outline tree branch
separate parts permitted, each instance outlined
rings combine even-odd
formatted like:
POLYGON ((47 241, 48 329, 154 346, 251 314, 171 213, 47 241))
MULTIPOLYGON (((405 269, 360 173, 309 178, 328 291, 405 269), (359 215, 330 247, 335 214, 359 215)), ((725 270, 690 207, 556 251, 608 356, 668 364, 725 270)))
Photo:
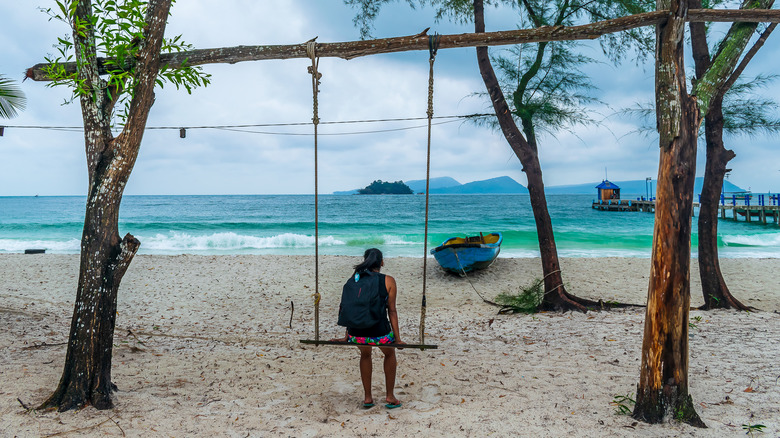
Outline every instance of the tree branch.
MULTIPOLYGON (((653 11, 582 25, 565 27, 545 26, 541 28, 491 32, 441 35, 440 49, 485 46, 497 46, 549 41, 582 40, 595 39, 604 35, 665 22, 669 14, 665 11, 653 11)), ((220 63, 234 63, 259 60, 308 58, 305 43, 289 45, 240 46, 208 49, 201 49, 160 55, 160 63, 170 68, 220 63)), ((317 52, 320 57, 336 57, 347 59, 377 54, 424 50, 428 50, 428 36, 406 36, 381 39, 317 44, 317 52)), ((730 22, 735 21, 780 23, 780 10, 710 10, 701 9, 688 11, 687 22, 730 22)), ((42 63, 27 69, 26 77, 36 81, 49 81, 44 69, 50 64, 42 63)), ((106 74, 106 58, 97 58, 100 74, 106 74)), ((67 72, 76 72, 76 63, 62 63, 67 72)))
POLYGON ((777 25, 777 23, 772 23, 765 30, 751 48, 745 55, 739 64, 717 93, 717 97, 722 97, 733 85, 758 51, 764 44, 777 25))
POLYGON ((540 18, 533 9, 528 0, 523 0, 522 2, 527 11, 529 16, 534 24, 535 27, 542 27, 543 24, 541 19, 540 18))
MULTIPOLYGON (((664 11, 655 11, 582 25, 566 27, 560 26, 545 26, 538 28, 491 32, 442 35, 439 49, 469 47, 510 45, 535 42, 595 39, 603 35, 656 24, 666 20, 668 13, 664 11)), ((288 45, 237 46, 221 48, 203 49, 160 55, 160 63, 170 68, 179 68, 185 65, 190 66, 219 63, 231 63, 276 59, 307 59, 306 43, 288 45)), ((424 35, 416 35, 381 39, 317 44, 317 54, 321 57, 336 57, 347 59, 377 54, 424 50, 428 51, 428 37, 424 35)), ((26 76, 34 81, 49 81, 44 69, 50 64, 42 63, 28 69, 26 76)), ((98 67, 103 75, 107 72, 105 58, 98 58, 98 67)), ((72 63, 62 63, 67 72, 75 72, 76 65, 72 63)), ((777 17, 780 22, 780 10, 777 17)))
POLYGON ((571 9, 562 19, 567 19, 581 10, 584 10, 592 15, 602 19, 606 16, 588 8, 589 5, 596 2, 596 0, 592 0, 576 7, 571 9))
POLYGON ((140 247, 140 241, 130 234, 128 233, 123 239, 120 244, 120 251, 115 260, 110 265, 110 270, 114 277, 114 281, 117 282, 121 281, 131 262, 140 247))
MULTIPOLYGON (((711 56, 709 50, 706 26, 704 22, 692 22, 689 24, 691 39, 692 56, 694 60, 696 76, 697 80, 704 76, 711 63, 711 56)), ((702 8, 702 0, 689 0, 689 7, 702 8)))
POLYGON ((712 9, 689 9, 687 19, 688 22, 771 22, 775 23, 780 22, 780 10, 762 9, 724 9, 720 10, 712 9))
MULTIPOLYGON (((706 115, 712 99, 732 73, 758 24, 757 21, 736 21, 731 25, 728 32, 718 46, 718 50, 713 56, 709 67, 703 75, 697 78, 697 82, 692 94, 696 95, 702 118, 706 115)), ((769 9, 775 0, 756 0, 754 6, 747 1, 742 6, 748 5, 752 9, 745 9, 744 12, 755 11, 766 13, 771 11, 769 9)))
MULTIPOLYGON (((136 80, 135 90, 128 113, 127 123, 118 138, 118 144, 124 144, 127 136, 142 136, 154 98, 154 90, 161 63, 161 56, 157 56, 163 44, 163 36, 167 18, 171 7, 172 0, 156 0, 148 4, 145 18, 146 26, 144 30, 144 38, 140 45, 137 56, 135 72, 136 80), (132 131, 126 128, 133 126, 132 131)), ((137 150, 127 157, 131 168, 137 155, 137 150)))

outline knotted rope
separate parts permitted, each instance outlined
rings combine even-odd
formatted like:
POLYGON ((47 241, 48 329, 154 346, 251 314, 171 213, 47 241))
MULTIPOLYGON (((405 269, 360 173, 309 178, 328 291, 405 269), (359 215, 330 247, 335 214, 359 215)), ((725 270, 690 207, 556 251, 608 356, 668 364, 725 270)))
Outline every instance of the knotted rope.
POLYGON ((316 53, 316 40, 311 40, 306 43, 306 48, 307 56, 312 60, 312 65, 308 67, 308 73, 312 75, 313 103, 313 116, 312 120, 314 128, 314 171, 315 229, 315 291, 314 295, 315 311, 314 315, 315 321, 315 340, 319 342, 319 305, 321 297, 319 290, 319 255, 318 247, 319 243, 318 220, 318 126, 319 122, 318 111, 318 98, 320 79, 322 76, 318 71, 318 67, 319 59, 316 53))
POLYGON ((423 279, 421 309, 419 332, 419 343, 424 345, 425 327, 425 320, 427 305, 426 295, 427 283, 427 256, 429 205, 430 179, 431 147, 431 132, 433 112, 434 72, 434 64, 435 58, 439 45, 440 35, 436 33, 429 37, 429 72, 427 112, 428 120, 427 143, 426 181, 425 198, 425 214, 424 237, 423 272, 423 279))

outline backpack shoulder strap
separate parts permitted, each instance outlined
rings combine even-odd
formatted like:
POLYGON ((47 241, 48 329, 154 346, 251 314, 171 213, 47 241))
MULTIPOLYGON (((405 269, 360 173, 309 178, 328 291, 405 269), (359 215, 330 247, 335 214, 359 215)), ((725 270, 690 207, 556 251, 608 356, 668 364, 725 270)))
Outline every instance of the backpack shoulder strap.
POLYGON ((389 298, 389 294, 387 290, 386 283, 386 276, 385 274, 377 273, 378 279, 378 287, 380 296, 383 300, 387 301, 389 298))

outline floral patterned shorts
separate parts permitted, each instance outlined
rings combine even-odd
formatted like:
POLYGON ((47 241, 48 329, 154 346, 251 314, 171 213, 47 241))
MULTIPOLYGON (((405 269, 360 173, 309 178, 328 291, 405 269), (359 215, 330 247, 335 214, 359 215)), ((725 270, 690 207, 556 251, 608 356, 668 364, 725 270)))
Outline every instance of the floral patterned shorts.
POLYGON ((390 333, 384 336, 380 337, 357 337, 349 335, 348 342, 356 344, 369 345, 378 345, 391 344, 395 342, 395 337, 392 331, 390 333))

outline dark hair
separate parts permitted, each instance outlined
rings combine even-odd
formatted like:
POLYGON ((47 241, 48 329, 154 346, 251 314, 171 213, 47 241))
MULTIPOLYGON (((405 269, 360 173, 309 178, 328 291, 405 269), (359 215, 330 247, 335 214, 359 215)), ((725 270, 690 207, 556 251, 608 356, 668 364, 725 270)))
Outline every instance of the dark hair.
POLYGON ((381 268, 383 260, 383 256, 381 251, 376 248, 370 248, 365 251, 364 256, 364 261, 354 266, 355 272, 356 273, 367 271, 372 271, 381 268))

